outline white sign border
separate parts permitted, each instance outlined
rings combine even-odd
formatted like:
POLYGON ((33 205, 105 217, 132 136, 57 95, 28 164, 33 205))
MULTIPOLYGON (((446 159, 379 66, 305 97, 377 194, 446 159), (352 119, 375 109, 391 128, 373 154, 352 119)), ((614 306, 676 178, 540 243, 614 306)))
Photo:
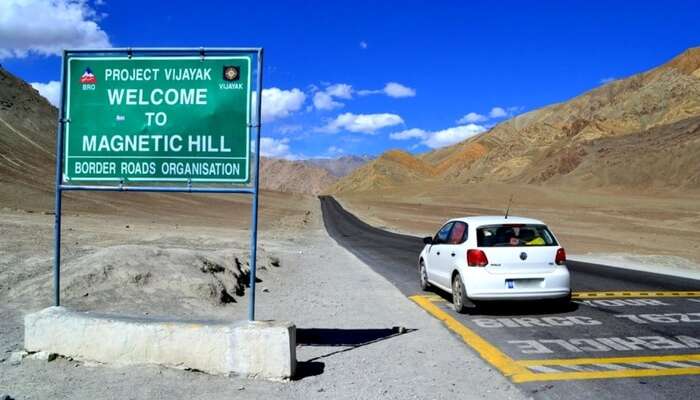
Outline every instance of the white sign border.
MULTIPOLYGON (((246 154, 248 155, 246 164, 245 177, 237 179, 177 178, 127 178, 126 181, 143 182, 199 182, 222 183, 250 183, 250 176, 251 162, 250 149, 251 137, 250 133, 251 123, 251 113, 252 91, 251 81, 252 73, 252 56, 205 56, 204 59, 234 60, 245 60, 248 65, 247 83, 248 93, 246 104, 246 154)), ((124 178, 70 178, 65 174, 65 170, 68 166, 68 149, 70 125, 70 94, 71 82, 67 81, 64 86, 66 90, 64 94, 66 120, 69 122, 64 125, 65 130, 64 145, 64 161, 61 175, 63 183, 68 183, 76 181, 103 181, 122 182, 124 178)), ((202 56, 164 56, 130 57, 126 56, 116 57, 92 57, 70 56, 67 61, 67 72, 64 79, 70 80, 71 76, 71 62, 74 60, 117 60, 121 61, 130 59, 147 60, 201 60, 202 56)), ((226 159, 240 159, 240 157, 234 157, 226 159)), ((257 153, 255 157, 260 157, 257 153)))

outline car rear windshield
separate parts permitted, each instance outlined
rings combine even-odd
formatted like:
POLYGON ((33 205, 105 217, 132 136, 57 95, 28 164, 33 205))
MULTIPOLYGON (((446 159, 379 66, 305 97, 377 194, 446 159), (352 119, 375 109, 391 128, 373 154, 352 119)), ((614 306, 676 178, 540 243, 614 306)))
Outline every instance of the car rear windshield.
POLYGON ((477 228, 477 245, 480 247, 502 247, 525 246, 556 246, 557 243, 554 237, 545 225, 527 224, 502 224, 485 226, 477 228))

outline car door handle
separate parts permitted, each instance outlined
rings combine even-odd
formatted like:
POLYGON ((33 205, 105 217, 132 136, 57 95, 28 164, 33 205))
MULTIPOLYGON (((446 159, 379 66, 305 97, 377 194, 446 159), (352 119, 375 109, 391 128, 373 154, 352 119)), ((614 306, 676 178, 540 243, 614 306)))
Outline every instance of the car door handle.
POLYGON ((453 251, 451 254, 452 257, 455 257, 455 253, 453 251))

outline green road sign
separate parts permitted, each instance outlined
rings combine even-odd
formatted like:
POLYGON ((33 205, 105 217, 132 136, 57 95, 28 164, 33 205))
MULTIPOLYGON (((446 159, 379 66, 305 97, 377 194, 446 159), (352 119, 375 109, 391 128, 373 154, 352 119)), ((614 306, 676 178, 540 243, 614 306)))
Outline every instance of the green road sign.
POLYGON ((250 147, 251 56, 212 56, 208 57, 71 57, 67 63, 66 91, 64 99, 66 119, 63 176, 64 181, 176 181, 245 183, 249 181, 250 147))

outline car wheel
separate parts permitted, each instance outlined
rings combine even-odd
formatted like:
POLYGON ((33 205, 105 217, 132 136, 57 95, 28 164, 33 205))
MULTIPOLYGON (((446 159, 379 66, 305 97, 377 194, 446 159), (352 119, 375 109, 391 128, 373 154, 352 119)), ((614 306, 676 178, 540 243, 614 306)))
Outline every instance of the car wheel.
POLYGON ((453 306, 455 311, 459 313, 465 313, 467 310, 466 305, 467 299, 465 287, 461 277, 458 272, 453 278, 452 284, 452 288, 453 306))
POLYGON ((431 288, 431 284, 429 283, 427 275, 427 271, 423 260, 421 260, 420 263, 419 271, 420 275, 420 285, 422 290, 426 291, 430 289, 431 288))

